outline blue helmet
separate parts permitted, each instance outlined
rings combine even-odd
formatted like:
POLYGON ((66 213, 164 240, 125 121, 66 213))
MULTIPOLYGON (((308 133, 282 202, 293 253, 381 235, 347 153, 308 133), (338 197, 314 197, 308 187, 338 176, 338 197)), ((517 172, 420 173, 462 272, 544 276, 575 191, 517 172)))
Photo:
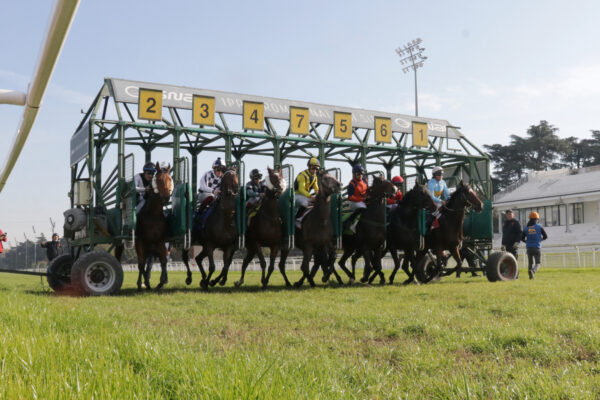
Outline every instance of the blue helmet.
POLYGON ((363 174, 364 172, 364 171, 363 167, 359 164, 358 164, 354 166, 353 165, 352 172, 353 174, 357 174, 358 173, 363 174))
POLYGON ((219 157, 213 162, 212 166, 213 170, 215 168, 224 167, 224 163, 222 161, 220 157, 219 157))
POLYGON ((143 168, 143 171, 146 171, 154 173, 156 172, 156 169, 154 163, 150 162, 149 162, 145 164, 143 168))

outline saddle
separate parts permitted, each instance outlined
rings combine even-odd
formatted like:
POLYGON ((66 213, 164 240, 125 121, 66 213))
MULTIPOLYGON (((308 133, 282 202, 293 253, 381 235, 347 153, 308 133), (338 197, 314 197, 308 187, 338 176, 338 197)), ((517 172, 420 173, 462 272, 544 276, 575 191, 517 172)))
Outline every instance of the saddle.
POLYGON ((206 226, 206 222, 208 218, 213 211, 215 207, 216 202, 212 201, 212 199, 206 203, 206 198, 198 210, 194 212, 193 219, 193 229, 197 231, 201 231, 206 226))

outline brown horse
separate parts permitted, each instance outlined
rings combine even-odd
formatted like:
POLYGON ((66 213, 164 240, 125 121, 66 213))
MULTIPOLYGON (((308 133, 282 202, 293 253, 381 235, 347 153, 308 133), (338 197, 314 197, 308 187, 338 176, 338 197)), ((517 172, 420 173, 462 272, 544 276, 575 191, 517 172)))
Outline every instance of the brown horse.
MULTIPOLYGON (((275 259, 280 250, 284 236, 281 219, 279 215, 279 197, 286 189, 286 182, 282 177, 280 169, 275 170, 268 168, 268 176, 265 181, 266 191, 259 204, 259 208, 257 212, 250 220, 246 236, 246 245, 247 253, 243 261, 240 280, 235 282, 236 287, 243 284, 246 270, 249 263, 255 255, 258 255, 262 272, 261 282, 264 289, 268 284, 269 279, 274 269, 275 259), (265 277, 266 263, 261 247, 270 247, 270 262, 267 275, 265 277)), ((286 286, 291 286, 282 264, 280 264, 280 270, 285 280, 286 286)))
MULTIPOLYGON (((202 214, 196 217, 193 225, 191 241, 192 245, 202 245, 202 251, 195 258, 197 264, 202 275, 201 286, 207 290, 209 283, 212 287, 217 283, 224 285, 227 279, 227 272, 232 261, 233 255, 238 245, 238 235, 236 226, 235 213, 236 198, 239 188, 239 183, 235 168, 225 171, 220 184, 220 195, 209 207, 205 212, 210 213, 202 224, 197 222, 203 218, 202 214), (213 253, 215 249, 221 249, 223 253, 223 269, 218 277, 211 281, 211 277, 215 270, 215 265, 213 253), (202 265, 202 261, 206 256, 209 260, 209 270, 207 275, 202 265)), ((184 249, 181 254, 188 273, 188 278, 192 276, 189 266, 189 257, 188 250, 184 249)))
POLYGON ((396 208, 390 213, 388 222, 387 235, 387 247, 386 251, 389 250, 394 262, 394 269, 389 278, 389 283, 392 284, 395 276, 400 267, 400 260, 398 256, 398 250, 402 250, 404 254, 402 262, 402 268, 408 276, 408 279, 402 283, 407 284, 414 281, 415 254, 419 247, 420 237, 417 227, 418 211, 424 208, 431 212, 435 211, 436 206, 426 186, 415 182, 415 187, 408 191, 396 208), (412 270, 408 268, 411 266, 412 270))
POLYGON ((439 227, 431 230, 427 234, 425 238, 425 249, 419 252, 417 256, 418 262, 428 256, 427 251, 432 250, 436 256, 436 262, 433 269, 429 269, 421 270, 420 266, 426 265, 420 262, 416 271, 418 280, 423 283, 427 283, 441 274, 445 261, 443 251, 448 250, 457 263, 457 267, 450 272, 460 271, 462 261, 460 254, 463 237, 463 224, 467 209, 472 208, 479 213, 483 208, 483 204, 472 189, 469 184, 464 184, 462 179, 442 210, 442 214, 439 220, 439 227))
MULTIPOLYGON (((383 248, 386 238, 385 215, 386 211, 386 207, 385 203, 388 197, 394 194, 396 190, 395 186, 389 181, 380 176, 374 176, 372 184, 367 190, 368 202, 368 206, 362 213, 354 234, 343 234, 343 244, 344 252, 338 263, 341 269, 347 274, 350 279, 350 284, 355 280, 354 267, 352 273, 345 267, 345 261, 356 251, 364 257, 365 262, 363 278, 360 281, 367 282, 372 267, 375 267, 375 273, 383 277, 383 273, 381 270, 381 260, 383 248)), ((332 272, 334 267, 332 263, 330 267, 332 272)), ((384 283, 386 279, 382 278, 384 283)))
POLYGON ((169 166, 166 171, 162 170, 157 162, 156 167, 157 171, 152 181, 152 189, 149 193, 145 204, 137 215, 137 221, 135 231, 136 238, 135 247, 137 256, 139 273, 137 283, 138 290, 142 290, 142 278, 147 289, 151 289, 150 282, 150 265, 149 261, 154 257, 158 257, 161 265, 161 272, 160 281, 156 288, 157 290, 163 287, 168 282, 167 267, 167 250, 165 244, 168 225, 167 220, 163 212, 163 207, 169 202, 173 189, 173 183, 170 173, 171 167, 169 166), (145 266, 148 262, 149 266, 145 266))
MULTIPOLYGON (((301 279, 293 285, 297 287, 302 286, 304 279, 308 279, 310 285, 315 287, 314 276, 320 264, 325 267, 327 262, 323 260, 317 260, 317 264, 309 272, 309 263, 314 254, 316 259, 320 259, 335 254, 333 242, 334 233, 331 218, 331 205, 330 201, 332 195, 341 191, 342 185, 337 179, 330 175, 325 171, 320 171, 317 176, 318 180, 319 191, 315 199, 313 208, 302 220, 301 228, 296 228, 295 241, 295 247, 302 249, 303 257, 301 268, 303 275, 301 279)), ((285 247, 282 251, 280 265, 284 265, 289 250, 285 247)))

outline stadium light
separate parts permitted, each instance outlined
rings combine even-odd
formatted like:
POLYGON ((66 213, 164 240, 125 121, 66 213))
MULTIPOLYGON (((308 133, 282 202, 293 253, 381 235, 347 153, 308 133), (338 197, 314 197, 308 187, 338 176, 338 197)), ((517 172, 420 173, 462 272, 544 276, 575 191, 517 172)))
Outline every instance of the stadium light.
POLYGON ((396 52, 400 58, 400 62, 402 65, 409 64, 401 69, 405 74, 411 70, 415 71, 414 72, 415 96, 415 115, 418 116, 418 100, 417 77, 417 69, 422 68, 427 57, 421 53, 426 49, 420 46, 422 41, 419 37, 409 42, 402 47, 395 49, 396 52))

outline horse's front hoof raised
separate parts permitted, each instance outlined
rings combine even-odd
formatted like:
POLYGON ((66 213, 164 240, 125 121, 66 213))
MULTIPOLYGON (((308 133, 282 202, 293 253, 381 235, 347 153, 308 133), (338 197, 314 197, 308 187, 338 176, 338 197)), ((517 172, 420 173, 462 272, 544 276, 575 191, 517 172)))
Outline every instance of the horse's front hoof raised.
POLYGON ((227 279, 224 278, 222 279, 218 282, 220 286, 224 286, 226 284, 227 280, 227 279))

